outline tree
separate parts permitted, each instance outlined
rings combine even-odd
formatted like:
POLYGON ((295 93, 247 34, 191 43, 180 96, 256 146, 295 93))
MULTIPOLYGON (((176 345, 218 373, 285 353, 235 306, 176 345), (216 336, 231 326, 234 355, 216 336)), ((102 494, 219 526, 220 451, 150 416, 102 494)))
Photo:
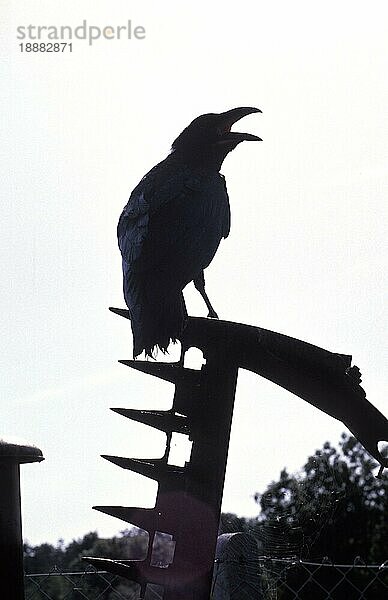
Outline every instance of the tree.
POLYGON ((301 474, 291 476, 286 469, 282 471, 278 482, 272 482, 263 494, 256 494, 255 498, 262 508, 255 531, 261 539, 267 554, 273 556, 284 556, 296 555, 310 558, 320 558, 327 556, 336 562, 353 562, 356 556, 360 556, 367 562, 382 562, 387 559, 388 524, 386 519, 388 482, 387 474, 378 480, 373 472, 378 465, 366 452, 359 442, 353 437, 343 434, 337 451, 328 441, 308 459, 301 474))

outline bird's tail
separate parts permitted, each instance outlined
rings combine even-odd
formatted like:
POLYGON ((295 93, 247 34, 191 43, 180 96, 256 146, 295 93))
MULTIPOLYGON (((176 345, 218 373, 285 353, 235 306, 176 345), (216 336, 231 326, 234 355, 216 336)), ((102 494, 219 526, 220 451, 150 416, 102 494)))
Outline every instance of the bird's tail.
POLYGON ((134 358, 143 352, 143 349, 148 357, 155 358, 155 354, 158 348, 165 354, 171 341, 176 342, 180 337, 184 328, 187 315, 184 299, 181 291, 161 296, 160 291, 156 296, 147 294, 142 303, 131 311, 131 321, 133 336, 133 352, 134 358))

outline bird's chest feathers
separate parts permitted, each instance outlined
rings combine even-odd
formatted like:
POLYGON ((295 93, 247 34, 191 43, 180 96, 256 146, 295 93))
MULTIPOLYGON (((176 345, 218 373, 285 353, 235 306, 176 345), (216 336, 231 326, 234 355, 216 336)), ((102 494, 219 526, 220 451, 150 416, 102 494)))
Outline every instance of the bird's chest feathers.
POLYGON ((197 216, 197 226, 204 230, 209 236, 219 240, 223 237, 227 237, 230 226, 230 214, 229 201, 224 177, 218 174, 202 180, 201 185, 197 188, 192 190, 192 194, 190 200, 193 206, 193 210, 197 216))

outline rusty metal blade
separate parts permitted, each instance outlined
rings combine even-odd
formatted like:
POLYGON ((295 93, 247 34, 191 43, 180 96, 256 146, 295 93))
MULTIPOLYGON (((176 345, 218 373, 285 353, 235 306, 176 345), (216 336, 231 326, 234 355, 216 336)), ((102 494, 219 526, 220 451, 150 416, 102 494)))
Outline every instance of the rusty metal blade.
POLYGON ((103 513, 114 517, 131 524, 150 533, 156 530, 161 521, 163 524, 163 516, 161 512, 154 508, 149 509, 145 508, 116 506, 93 506, 93 509, 103 513))
POLYGON ((184 468, 167 464, 165 459, 137 459, 105 455, 100 455, 105 459, 125 469, 127 469, 152 479, 159 481, 173 477, 180 477, 184 472, 184 468))
POLYGON ((155 376, 171 383, 187 382, 193 385, 198 385, 201 380, 201 372, 196 370, 183 368, 181 364, 177 363, 160 363, 147 361, 123 360, 119 360, 118 362, 141 372, 155 376))
POLYGON ((188 420, 186 416, 176 414, 172 411, 163 411, 141 410, 118 408, 111 408, 111 410, 130 419, 147 425, 160 430, 166 433, 176 432, 189 435, 189 431, 188 420))
POLYGON ((109 310, 115 314, 116 314, 130 320, 130 315, 128 310, 127 309, 123 309, 111 307, 109 307, 109 310))

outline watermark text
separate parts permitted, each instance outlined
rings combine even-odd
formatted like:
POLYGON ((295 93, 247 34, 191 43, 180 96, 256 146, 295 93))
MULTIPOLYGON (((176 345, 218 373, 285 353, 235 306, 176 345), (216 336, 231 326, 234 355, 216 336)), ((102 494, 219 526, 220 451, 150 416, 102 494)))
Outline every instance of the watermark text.
POLYGON ((109 40, 143 40, 146 36, 146 30, 144 26, 140 25, 136 25, 129 19, 125 25, 107 25, 102 27, 94 25, 88 25, 86 18, 81 24, 75 27, 67 25, 22 25, 17 27, 17 39, 22 40, 52 40, 65 42, 74 39, 87 41, 90 47, 95 42, 102 39, 109 40))

